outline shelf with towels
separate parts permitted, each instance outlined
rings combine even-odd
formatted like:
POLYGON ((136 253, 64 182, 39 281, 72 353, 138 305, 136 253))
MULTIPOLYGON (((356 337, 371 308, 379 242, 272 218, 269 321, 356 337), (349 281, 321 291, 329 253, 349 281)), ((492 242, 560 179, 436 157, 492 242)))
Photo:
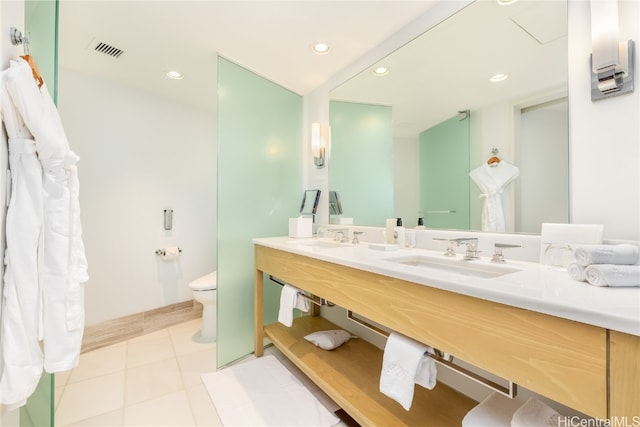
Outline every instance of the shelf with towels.
POLYGON ((399 426, 403 425, 412 426, 419 425, 460 426, 464 415, 478 403, 440 382, 432 391, 416 385, 411 411, 406 411, 398 403, 378 392, 383 353, 380 349, 362 339, 351 340, 333 351, 323 350, 304 340, 304 336, 310 333, 323 330, 340 329, 337 325, 319 316, 306 316, 294 320, 293 326, 289 328, 279 323, 264 325, 265 336, 341 407, 351 415, 361 425, 399 426))

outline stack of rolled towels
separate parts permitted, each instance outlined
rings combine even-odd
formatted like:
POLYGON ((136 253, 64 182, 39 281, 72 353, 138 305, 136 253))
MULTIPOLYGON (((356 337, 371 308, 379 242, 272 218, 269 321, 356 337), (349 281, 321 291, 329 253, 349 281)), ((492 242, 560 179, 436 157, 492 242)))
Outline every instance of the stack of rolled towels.
POLYGON ((576 247, 574 251, 575 261, 567 266, 567 271, 571 278, 578 281, 585 281, 594 286, 625 287, 635 287, 640 286, 640 268, 639 259, 640 250, 638 246, 631 244, 618 244, 616 245, 583 245, 576 247))

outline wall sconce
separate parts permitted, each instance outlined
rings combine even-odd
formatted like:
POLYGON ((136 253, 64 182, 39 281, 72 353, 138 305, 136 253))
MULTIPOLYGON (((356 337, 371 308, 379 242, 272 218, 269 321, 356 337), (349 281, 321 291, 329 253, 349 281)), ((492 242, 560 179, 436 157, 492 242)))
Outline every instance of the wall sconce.
POLYGON ((591 83, 591 100, 596 101, 610 97, 633 92, 634 88, 634 40, 620 43, 618 32, 618 0, 591 0, 591 17, 592 47, 591 64, 592 68, 591 83))
POLYGON ((314 163, 318 169, 323 168, 326 161, 326 156, 330 138, 330 127, 322 127, 320 123, 312 123, 311 128, 311 144, 314 163))

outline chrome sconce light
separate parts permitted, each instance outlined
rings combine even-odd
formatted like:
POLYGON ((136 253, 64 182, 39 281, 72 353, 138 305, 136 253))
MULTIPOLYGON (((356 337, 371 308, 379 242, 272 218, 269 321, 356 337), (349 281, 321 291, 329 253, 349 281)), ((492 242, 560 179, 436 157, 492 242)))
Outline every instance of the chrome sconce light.
POLYGON ((591 0, 591 30, 592 34, 591 77, 591 100, 595 101, 627 93, 632 93, 634 89, 634 64, 635 50, 634 41, 619 42, 618 27, 618 0, 591 0))
POLYGON ((318 169, 325 167, 330 137, 330 131, 329 127, 323 128, 320 123, 312 123, 311 128, 311 142, 312 154, 314 159, 314 163, 318 169))

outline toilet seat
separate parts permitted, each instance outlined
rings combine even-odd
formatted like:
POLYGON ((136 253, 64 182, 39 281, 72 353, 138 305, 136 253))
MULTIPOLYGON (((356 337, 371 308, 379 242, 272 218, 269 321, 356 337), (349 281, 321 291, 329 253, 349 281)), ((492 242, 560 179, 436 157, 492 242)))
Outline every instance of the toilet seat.
POLYGON ((217 290, 217 276, 216 271, 201 277, 189 283, 189 287, 194 291, 202 291, 217 290))

